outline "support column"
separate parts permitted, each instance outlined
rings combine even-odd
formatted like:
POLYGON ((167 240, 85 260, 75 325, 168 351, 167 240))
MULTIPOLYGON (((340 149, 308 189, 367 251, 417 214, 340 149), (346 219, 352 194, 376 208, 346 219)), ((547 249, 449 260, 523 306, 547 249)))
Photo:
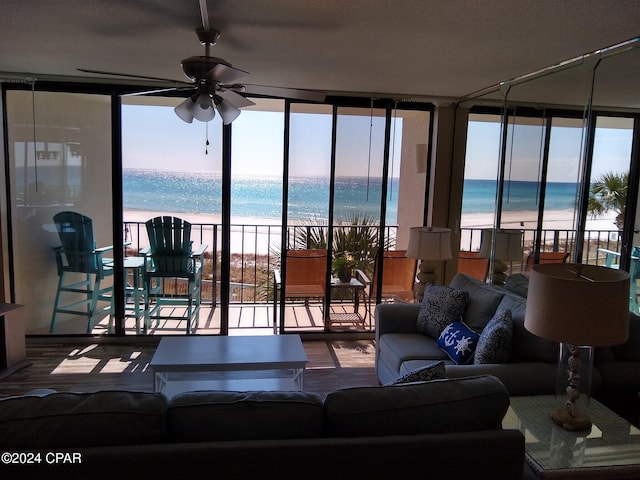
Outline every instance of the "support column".
POLYGON ((468 109, 464 109, 453 104, 437 105, 434 114, 434 124, 432 142, 433 148, 431 160, 431 170, 429 190, 429 197, 427 203, 427 217, 429 225, 450 228, 452 232, 451 239, 451 249, 454 258, 446 262, 438 262, 435 271, 439 283, 448 285, 457 270, 457 252, 459 251, 460 235, 459 229, 462 204, 462 195, 464 176, 464 165, 466 146, 466 135, 468 116, 468 109))

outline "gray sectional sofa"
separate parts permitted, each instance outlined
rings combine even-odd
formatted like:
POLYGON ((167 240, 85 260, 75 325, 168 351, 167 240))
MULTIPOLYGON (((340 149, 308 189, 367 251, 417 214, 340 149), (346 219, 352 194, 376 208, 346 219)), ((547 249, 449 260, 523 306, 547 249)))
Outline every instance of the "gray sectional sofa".
MULTIPOLYGON (((384 384, 441 359, 445 363, 448 378, 487 374, 495 376, 501 380, 511 396, 555 394, 559 344, 534 336, 524 328, 524 317, 526 306, 526 278, 517 276, 521 281, 508 283, 506 288, 486 284, 465 274, 457 274, 448 286, 469 292, 469 299, 461 319, 471 328, 479 334, 496 312, 509 308, 512 313, 513 331, 508 361, 503 363, 456 365, 438 346, 435 339, 418 331, 417 320, 421 304, 384 304, 376 306, 376 370, 379 381, 384 384)), ((638 423, 640 380, 640 318, 630 313, 630 339, 623 345, 595 350, 592 393, 634 423, 638 423)))
POLYGON ((106 391, 91 394, 53 393, 41 396, 31 395, 0 400, 0 451, 13 453, 0 468, 3 478, 127 479, 132 478, 189 478, 280 479, 284 478, 327 479, 379 478, 488 479, 522 479, 524 460, 524 437, 518 430, 502 430, 501 423, 509 405, 509 396, 500 381, 491 375, 386 386, 359 387, 334 391, 324 398, 310 392, 189 392, 175 396, 169 401, 160 394, 106 391))

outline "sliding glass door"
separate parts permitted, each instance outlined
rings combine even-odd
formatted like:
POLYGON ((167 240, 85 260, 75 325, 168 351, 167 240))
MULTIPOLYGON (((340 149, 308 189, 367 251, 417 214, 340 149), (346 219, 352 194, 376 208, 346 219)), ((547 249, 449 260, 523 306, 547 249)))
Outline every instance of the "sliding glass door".
MULTIPOLYGON (((112 246, 112 200, 111 102, 109 96, 81 94, 10 90, 6 95, 7 127, 9 151, 8 171, 10 238, 4 237, 6 271, 13 274, 7 281, 16 303, 24 305, 25 330, 29 334, 48 333, 52 326, 53 305, 58 289, 58 268, 53 248, 61 244, 53 219, 54 214, 64 211, 74 211, 91 218, 96 246, 112 246)), ((88 317, 58 313, 56 319, 54 333, 87 333, 88 317)), ((108 316, 103 315, 95 321, 97 330, 107 332, 108 316)), ((82 300, 82 296, 70 293, 62 300, 67 304, 82 300)), ((103 286, 108 288, 113 282, 113 277, 104 279, 103 286)), ((85 277, 79 273, 79 281, 85 277)))

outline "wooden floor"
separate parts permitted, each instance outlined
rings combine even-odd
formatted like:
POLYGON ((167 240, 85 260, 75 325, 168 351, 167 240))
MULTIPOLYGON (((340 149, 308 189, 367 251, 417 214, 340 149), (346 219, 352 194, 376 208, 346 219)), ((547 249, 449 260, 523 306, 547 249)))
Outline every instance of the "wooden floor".
MULTIPOLYGON (((31 365, 16 372, 0 381, 0 397, 23 394, 36 388, 50 388, 60 391, 91 392, 102 390, 152 391, 152 375, 148 366, 160 337, 142 337, 110 342, 106 339, 92 340, 88 338, 66 339, 40 338, 27 339, 27 355, 31 365)), ((374 369, 374 343, 370 340, 347 340, 343 341, 307 341, 303 343, 309 362, 305 371, 304 390, 325 395, 335 389, 356 386, 377 385, 374 369)))

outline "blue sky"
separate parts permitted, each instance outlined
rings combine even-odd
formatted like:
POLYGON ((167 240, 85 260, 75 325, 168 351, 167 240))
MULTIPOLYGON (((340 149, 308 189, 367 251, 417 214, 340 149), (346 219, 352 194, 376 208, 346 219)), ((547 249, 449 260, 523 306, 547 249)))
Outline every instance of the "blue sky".
MULTIPOLYGON (((466 178, 477 179, 494 179, 497 168, 499 155, 500 125, 495 123, 475 121, 470 124, 467 142, 467 162, 465 172, 466 178)), ((550 154, 548 177, 552 182, 577 182, 582 143, 582 128, 553 127, 551 135, 550 154)), ((620 172, 628 171, 631 153, 632 130, 621 128, 597 128, 591 178, 596 178, 609 171, 620 172)), ((511 163, 511 180, 535 181, 538 177, 542 144, 541 134, 543 130, 539 125, 517 126, 513 135, 515 139, 513 149, 508 148, 506 154, 507 164, 511 163)))
MULTIPOLYGON (((172 107, 123 105, 123 147, 125 168, 152 168, 172 171, 209 172, 219 173, 221 153, 220 120, 218 116, 208 124, 196 121, 189 124, 177 118, 172 107), (209 147, 204 146, 208 137, 209 147)), ((233 122, 233 153, 232 174, 240 176, 280 176, 282 172, 283 144, 283 113, 247 110, 233 122)), ((336 173, 341 176, 364 176, 369 169, 372 176, 381 176, 384 118, 374 116, 371 152, 369 156, 369 117, 340 115, 338 123, 338 160, 336 173)), ((294 113, 293 117, 290 153, 290 176, 328 176, 330 167, 331 115, 294 113)), ((498 148, 500 129, 499 124, 486 122, 473 122, 469 128, 466 178, 493 179, 497 170, 498 148)), ((594 152, 592 179, 608 171, 620 172, 628 170, 631 145, 631 129, 613 128, 598 128, 594 152)), ((554 127, 550 153, 549 180, 561 182, 576 182, 582 137, 582 128, 554 127)), ((538 177, 542 127, 533 126, 519 126, 515 131, 515 147, 507 152, 507 160, 512 159, 511 180, 534 180, 538 177)), ((396 158, 400 159, 400 142, 401 120, 399 120, 395 149, 396 158)), ((399 168, 395 168, 392 173, 397 176, 399 168)))
MULTIPOLYGON (((218 115, 208 124, 196 121, 190 124, 181 121, 175 114, 172 107, 123 105, 123 162, 125 168, 152 168, 172 171, 209 172, 219 173, 221 161, 221 125, 218 115), (204 154, 207 135, 209 140, 208 154, 204 154)), ((232 175, 247 176, 266 175, 279 177, 282 173, 283 143, 283 113, 246 110, 232 124, 233 151, 232 175)), ((330 171, 331 145, 331 115, 294 113, 291 132, 290 160, 290 176, 328 176, 330 171)), ((373 176, 381 176, 384 118, 374 116, 371 152, 371 165, 369 165, 369 117, 349 116, 344 115, 339 117, 338 155, 337 174, 343 176, 364 176, 370 168, 373 176)), ((398 136, 394 150, 398 159, 400 154, 400 137, 398 136)))

